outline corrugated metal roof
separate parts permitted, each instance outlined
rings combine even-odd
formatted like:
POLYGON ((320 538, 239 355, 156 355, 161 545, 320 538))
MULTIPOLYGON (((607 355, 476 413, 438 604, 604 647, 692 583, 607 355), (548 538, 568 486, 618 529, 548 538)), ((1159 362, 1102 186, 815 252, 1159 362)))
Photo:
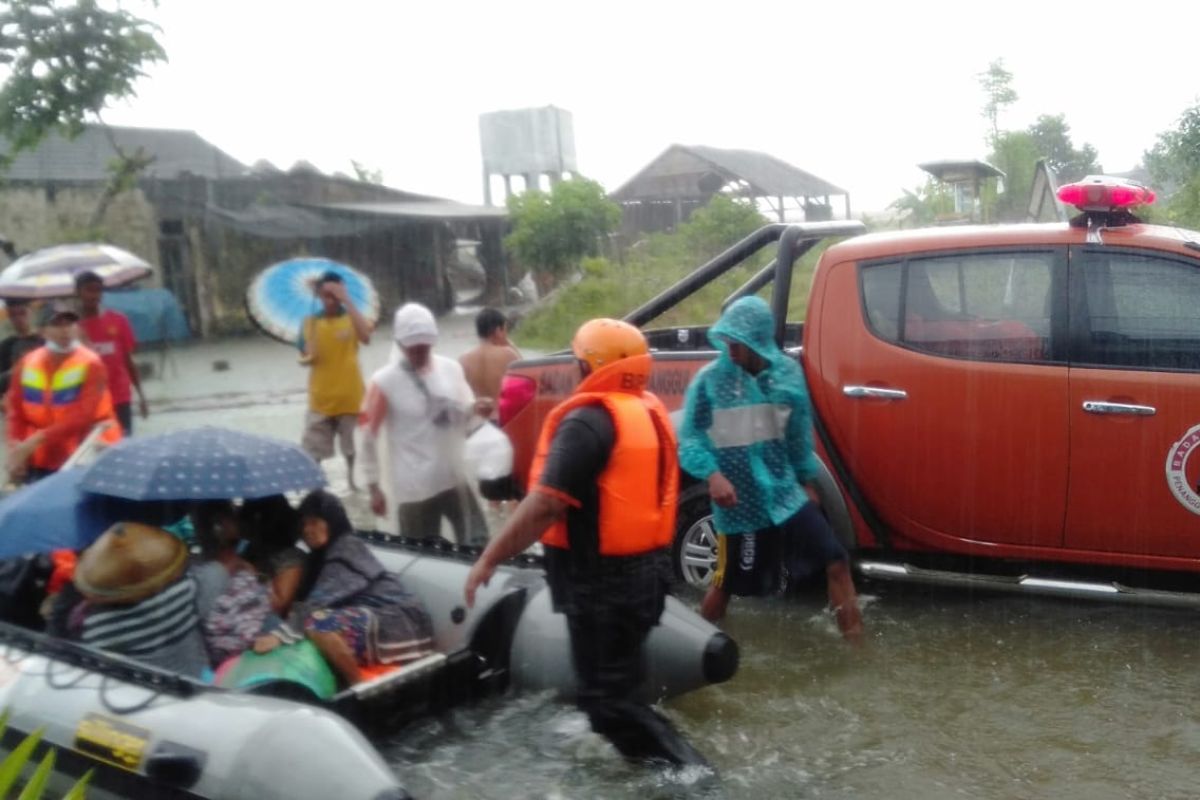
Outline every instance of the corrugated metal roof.
MULTIPOLYGON (((143 173, 146 177, 173 178, 184 172, 211 178, 229 177, 247 173, 247 167, 202 138, 193 131, 149 128, 110 127, 107 134, 101 126, 88 125, 78 137, 69 139, 57 133, 49 135, 35 149, 23 151, 17 154, 12 165, 0 177, 15 181, 104 181, 109 177, 108 164, 118 155, 109 138, 109 133, 122 149, 131 155, 140 148, 155 159, 143 173)), ((0 144, 7 150, 7 144, 0 140, 0 144)))
POLYGON ((822 197, 830 195, 847 195, 846 190, 771 155, 755 151, 723 149, 705 146, 672 145, 636 175, 612 194, 615 199, 666 198, 681 196, 695 197, 710 194, 714 191, 699 184, 709 175, 716 174, 728 181, 742 180, 749 184, 756 196, 785 197, 822 197))
POLYGON ((422 219, 457 219, 461 220, 484 219, 504 220, 508 215, 506 208, 464 204, 449 200, 438 201, 357 203, 335 203, 318 206, 319 208, 340 212, 401 218, 422 219))

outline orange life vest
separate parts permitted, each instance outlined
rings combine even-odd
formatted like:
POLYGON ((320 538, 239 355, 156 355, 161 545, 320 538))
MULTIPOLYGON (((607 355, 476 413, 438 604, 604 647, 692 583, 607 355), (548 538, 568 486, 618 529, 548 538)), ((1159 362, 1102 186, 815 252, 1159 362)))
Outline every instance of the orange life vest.
MULTIPOLYGON (((34 429, 43 430, 77 414, 84 387, 89 378, 94 380, 96 370, 104 370, 100 357, 90 350, 81 346, 72 351, 55 369, 51 367, 51 353, 45 346, 31 352, 22 360, 20 377, 22 410, 25 418, 34 429)), ((58 469, 79 446, 93 426, 87 426, 80 432, 64 440, 44 443, 33 452, 30 461, 31 466, 42 469, 58 469)), ((111 444, 122 439, 121 429, 116 417, 111 396, 106 386, 94 414, 93 424, 111 423, 101 436, 102 441, 111 444)))
MULTIPOLYGON (((644 553, 669 546, 674 538, 679 475, 676 440, 667 410, 655 395, 643 390, 651 368, 649 354, 620 360, 593 373, 581 383, 576 392, 552 410, 542 428, 531 469, 531 485, 537 486, 557 427, 569 412, 584 405, 602 405, 613 419, 615 434, 613 449, 597 483, 599 491, 598 530, 600 555, 623 556, 644 553)), ((547 530, 541 540, 544 545, 568 549, 566 520, 561 520, 547 530)))

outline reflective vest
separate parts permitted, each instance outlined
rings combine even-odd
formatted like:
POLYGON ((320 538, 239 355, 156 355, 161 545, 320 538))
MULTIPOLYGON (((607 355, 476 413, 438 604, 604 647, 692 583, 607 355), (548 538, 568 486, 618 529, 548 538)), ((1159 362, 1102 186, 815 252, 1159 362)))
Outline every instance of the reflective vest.
MULTIPOLYGON (((23 417, 34 430, 43 430, 80 414, 80 402, 86 382, 104 368, 100 357, 86 347, 77 347, 54 369, 51 365, 51 352, 44 346, 28 354, 21 363, 20 385, 23 417)), ((102 441, 111 444, 122 439, 121 429, 116 417, 110 393, 106 386, 93 415, 93 424, 82 426, 79 431, 65 438, 45 442, 35 450, 29 464, 38 469, 58 469, 79 446, 95 424, 110 422, 109 428, 100 436, 102 441)))
MULTIPOLYGON (((624 556, 644 553, 670 546, 674 538, 679 475, 676 440, 667 410, 655 395, 641 390, 649 374, 650 355, 616 361, 585 379, 576 392, 552 410, 542 428, 531 469, 531 485, 537 486, 557 427, 572 410, 587 405, 603 405, 613 420, 615 435, 612 452, 597 482, 599 551, 603 556, 624 556)), ((566 519, 551 526, 541 539, 544 545, 569 549, 566 519)))

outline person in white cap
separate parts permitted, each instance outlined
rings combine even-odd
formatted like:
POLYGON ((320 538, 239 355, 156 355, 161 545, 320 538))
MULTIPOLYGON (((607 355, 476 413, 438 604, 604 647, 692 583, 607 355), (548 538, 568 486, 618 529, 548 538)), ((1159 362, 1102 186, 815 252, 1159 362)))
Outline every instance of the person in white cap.
POLYGON ((368 384, 361 425, 363 433, 363 465, 370 489, 372 511, 379 516, 387 516, 387 501, 381 489, 378 441, 381 431, 386 437, 390 459, 393 497, 396 503, 401 535, 417 538, 439 537, 443 518, 450 521, 459 544, 482 544, 487 538, 486 523, 462 470, 462 451, 473 415, 487 416, 491 411, 491 400, 476 400, 459 362, 431 352, 439 334, 433 314, 421 304, 407 303, 394 313, 393 336, 400 351, 399 357, 373 374, 368 384))

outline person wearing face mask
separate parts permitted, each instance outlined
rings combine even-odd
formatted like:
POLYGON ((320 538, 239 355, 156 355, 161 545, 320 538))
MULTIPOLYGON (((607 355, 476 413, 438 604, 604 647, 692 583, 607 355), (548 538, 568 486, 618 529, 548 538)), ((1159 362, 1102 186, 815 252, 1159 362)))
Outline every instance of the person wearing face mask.
POLYGON ((390 459, 393 498, 398 505, 400 535, 418 538, 439 537, 443 518, 451 523, 458 544, 478 544, 487 540, 486 521, 463 474, 462 454, 472 416, 487 416, 491 411, 490 400, 477 400, 458 362, 431 352, 439 334, 433 314, 422 305, 409 302, 398 309, 393 320, 393 335, 400 352, 398 358, 376 372, 369 381, 362 419, 364 467, 368 480, 373 513, 385 517, 388 504, 381 488, 378 443, 381 433, 386 437, 390 459))
POLYGON ((46 344, 28 354, 13 377, 6 398, 9 449, 7 461, 8 477, 15 482, 36 480, 58 470, 97 425, 106 425, 100 437, 107 445, 120 441, 122 434, 108 388, 105 368, 99 356, 80 344, 78 328, 79 316, 72 306, 59 300, 45 306, 42 322, 46 344))

